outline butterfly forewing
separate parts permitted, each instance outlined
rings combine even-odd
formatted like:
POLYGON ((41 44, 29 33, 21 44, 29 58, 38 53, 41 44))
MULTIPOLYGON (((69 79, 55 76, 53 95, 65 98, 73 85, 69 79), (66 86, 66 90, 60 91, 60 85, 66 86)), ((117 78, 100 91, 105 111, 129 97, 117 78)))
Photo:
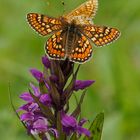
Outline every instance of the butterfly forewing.
POLYGON ((73 19, 82 24, 88 24, 92 23, 92 19, 95 15, 98 8, 98 0, 89 0, 87 1, 71 12, 68 14, 63 16, 70 21, 73 20, 73 19))
POLYGON ((97 46, 103 46, 108 44, 112 42, 117 39, 118 39, 118 38, 120 35, 120 33, 118 29, 114 28, 107 27, 103 26, 87 25, 85 25, 82 30, 83 34, 87 36, 95 45, 95 46, 99 47, 97 46))
POLYGON ((30 24, 32 28, 38 32, 39 34, 44 36, 53 32, 60 30, 62 26, 61 20, 58 18, 59 19, 55 18, 54 18, 43 15, 35 13, 29 13, 27 16, 28 23, 30 24))
POLYGON ((70 54, 69 57, 70 60, 77 63, 83 63, 87 61, 91 58, 92 54, 92 47, 89 41, 83 34, 79 34, 79 38, 76 43, 74 48, 72 49, 70 54))
POLYGON ((45 49, 46 53, 50 58, 59 60, 64 59, 65 59, 65 47, 64 38, 64 34, 62 30, 61 30, 57 32, 49 38, 45 46, 45 49))

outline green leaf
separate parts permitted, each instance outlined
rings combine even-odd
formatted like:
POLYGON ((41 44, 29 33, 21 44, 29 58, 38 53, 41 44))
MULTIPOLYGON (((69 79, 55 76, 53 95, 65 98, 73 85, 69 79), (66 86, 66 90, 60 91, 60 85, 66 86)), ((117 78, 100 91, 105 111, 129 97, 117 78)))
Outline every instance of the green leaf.
POLYGON ((59 136, 58 140, 66 140, 66 136, 64 132, 63 131, 61 120, 61 112, 59 110, 56 115, 57 115, 57 128, 59 135, 59 136))
POLYGON ((104 119, 104 113, 99 113, 96 117, 95 119, 91 125, 89 129, 91 133, 91 137, 87 138, 89 137, 85 137, 84 140, 101 140, 102 131, 103 127, 104 119))
POLYGON ((69 110, 69 101, 67 101, 65 110, 66 114, 69 110))
POLYGON ((85 89, 80 98, 79 104, 78 102, 77 106, 73 112, 72 115, 73 116, 76 118, 78 117, 81 112, 81 105, 83 102, 85 95, 86 91, 85 89))
POLYGON ((39 82, 39 87, 41 94, 48 93, 48 89, 47 89, 44 81, 40 81, 42 82, 39 82))
POLYGON ((45 134, 46 133, 40 133, 38 134, 40 139, 43 140, 47 140, 47 138, 45 134))
POLYGON ((71 137, 70 140, 78 140, 77 135, 75 132, 71 137))
POLYGON ((60 65, 58 61, 51 61, 51 74, 53 74, 58 77, 59 81, 59 85, 62 86, 64 86, 65 80, 65 78, 61 69, 60 65))
POLYGON ((80 65, 78 65, 78 67, 76 71, 73 75, 72 79, 70 83, 66 88, 64 91, 64 94, 62 96, 63 99, 67 101, 66 102, 68 101, 72 94, 73 90, 73 89, 77 75, 80 67, 80 65))
POLYGON ((44 66, 43 69, 43 75, 45 80, 47 80, 48 76, 49 78, 50 72, 49 74, 49 69, 44 66))
POLYGON ((56 107, 59 107, 60 105, 60 95, 54 82, 50 80, 50 85, 51 91, 50 89, 51 92, 50 93, 54 103, 55 103, 56 107))

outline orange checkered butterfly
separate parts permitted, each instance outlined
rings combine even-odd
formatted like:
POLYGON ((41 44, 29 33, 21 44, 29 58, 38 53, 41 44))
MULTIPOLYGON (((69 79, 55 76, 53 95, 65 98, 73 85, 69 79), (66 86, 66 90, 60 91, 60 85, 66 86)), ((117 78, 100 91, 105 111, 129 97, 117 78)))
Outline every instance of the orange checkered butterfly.
POLYGON ((80 6, 71 12, 61 17, 57 18, 55 18, 35 13, 29 13, 27 16, 28 21, 32 28, 36 30, 40 35, 45 36, 51 34, 53 35, 47 40, 45 47, 46 54, 47 54, 49 58, 57 60, 63 60, 67 58, 71 61, 82 64, 91 58, 93 49, 92 48, 91 44, 92 42, 95 46, 100 47, 108 44, 112 42, 117 39, 120 35, 120 33, 116 28, 112 28, 104 26, 98 26, 94 25, 92 20, 96 13, 98 5, 98 0, 88 0, 88 1, 84 3, 80 6))

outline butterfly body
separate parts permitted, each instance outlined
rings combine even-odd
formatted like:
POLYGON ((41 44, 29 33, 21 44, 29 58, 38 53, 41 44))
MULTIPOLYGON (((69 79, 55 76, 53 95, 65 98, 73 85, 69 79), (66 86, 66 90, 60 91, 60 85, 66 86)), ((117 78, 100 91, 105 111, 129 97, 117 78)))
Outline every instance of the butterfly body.
POLYGON ((51 59, 60 60, 64 60, 67 58, 71 61, 82 64, 90 59, 92 55, 93 49, 91 45, 91 41, 95 46, 100 47, 106 45, 112 42, 117 39, 120 35, 120 33, 116 28, 112 28, 104 26, 100 26, 94 25, 92 19, 95 15, 97 10, 98 2, 97 0, 89 0, 83 4, 79 7, 70 13, 58 18, 49 17, 41 14, 33 13, 29 13, 27 16, 28 21, 32 28, 37 31, 40 35, 45 36, 49 34, 53 34, 47 41, 45 45, 45 49, 46 53, 51 59))
POLYGON ((66 56, 70 55, 73 48, 74 49, 76 46, 75 42, 76 43, 78 38, 80 34, 79 30, 78 29, 78 25, 76 25, 75 21, 72 21, 72 23, 66 23, 62 29, 65 35, 64 36, 66 37, 62 38, 65 40, 65 44, 63 45, 66 47, 64 47, 66 51, 66 56))
POLYGON ((83 25, 77 24, 75 20, 72 20, 71 23, 67 22, 66 19, 62 18, 61 19, 62 24, 62 28, 61 30, 57 32, 49 38, 45 46, 46 53, 50 58, 55 59, 61 59, 63 60, 67 58, 71 61, 77 62, 81 63, 86 61, 90 56, 91 58, 92 52, 92 48, 89 42, 85 36, 81 34, 82 26, 83 25))

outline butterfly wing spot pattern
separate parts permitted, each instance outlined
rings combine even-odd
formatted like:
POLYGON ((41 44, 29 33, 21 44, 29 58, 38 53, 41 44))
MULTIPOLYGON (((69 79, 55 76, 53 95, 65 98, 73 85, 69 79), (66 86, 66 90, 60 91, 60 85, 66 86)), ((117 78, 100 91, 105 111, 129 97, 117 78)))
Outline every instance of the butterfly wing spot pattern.
POLYGON ((87 1, 79 6, 79 7, 75 9, 69 13, 63 16, 71 22, 72 20, 76 20, 78 22, 76 23, 85 24, 93 24, 92 17, 93 19, 96 14, 98 7, 98 0, 89 0, 87 1))
POLYGON ((62 25, 61 21, 59 19, 53 18, 48 17, 44 15, 34 13, 30 13, 27 15, 27 19, 32 28, 36 31, 41 35, 44 36, 49 34, 53 32, 53 31, 57 31, 57 30, 61 29, 62 25))
POLYGON ((61 37, 62 33, 62 30, 57 32, 49 38, 46 44, 45 49, 48 56, 53 59, 59 59, 57 60, 61 59, 63 60, 64 58, 65 60, 65 49, 63 44, 62 35, 61 37))
POLYGON ((92 47, 89 41, 85 36, 81 34, 81 36, 80 36, 76 46, 77 47, 72 50, 70 56, 69 54, 69 59, 74 62, 83 63, 87 61, 87 59, 88 61, 90 57, 91 59, 92 53, 92 47))
POLYGON ((95 45, 95 46, 100 47, 101 47, 108 44, 113 42, 114 41, 119 38, 120 34, 120 33, 117 29, 103 26, 89 25, 91 26, 86 26, 84 27, 83 32, 95 45))

